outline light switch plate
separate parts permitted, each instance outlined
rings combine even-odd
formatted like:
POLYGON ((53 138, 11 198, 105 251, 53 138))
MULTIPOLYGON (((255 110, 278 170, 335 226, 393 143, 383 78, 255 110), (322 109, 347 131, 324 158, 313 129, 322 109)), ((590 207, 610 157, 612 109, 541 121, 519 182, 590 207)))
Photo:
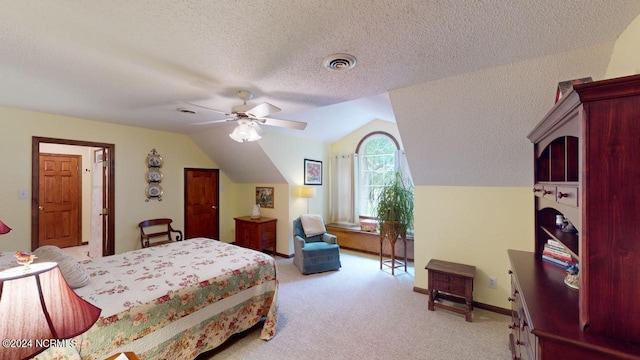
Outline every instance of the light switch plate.
POLYGON ((18 199, 28 199, 28 191, 25 189, 19 189, 18 192, 18 199))

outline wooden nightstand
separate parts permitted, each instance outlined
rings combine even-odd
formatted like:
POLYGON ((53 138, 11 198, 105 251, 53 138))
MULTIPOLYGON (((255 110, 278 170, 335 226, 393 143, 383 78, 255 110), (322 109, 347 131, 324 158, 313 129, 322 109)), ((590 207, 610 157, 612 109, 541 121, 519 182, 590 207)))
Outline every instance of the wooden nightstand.
POLYGON ((428 284, 429 296, 428 309, 434 312, 434 307, 439 307, 465 315, 465 320, 472 323, 473 298, 472 294, 473 290, 473 281, 475 273, 475 266, 466 265, 439 260, 431 259, 425 268, 428 272, 428 284), (464 298, 466 305, 466 309, 461 309, 438 303, 433 303, 437 298, 440 291, 445 293, 464 298))
POLYGON ((244 247, 259 251, 268 248, 272 248, 272 255, 276 256, 276 227, 277 219, 264 217, 256 218, 255 219, 248 216, 234 218, 236 225, 236 235, 235 244, 244 247))

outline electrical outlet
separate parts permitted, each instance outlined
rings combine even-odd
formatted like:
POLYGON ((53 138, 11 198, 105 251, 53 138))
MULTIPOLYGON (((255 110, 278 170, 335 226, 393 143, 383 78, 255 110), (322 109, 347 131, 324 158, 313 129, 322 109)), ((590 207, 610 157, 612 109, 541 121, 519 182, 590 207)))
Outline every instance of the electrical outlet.
POLYGON ((489 277, 488 280, 488 287, 491 288, 496 289, 497 287, 497 278, 495 277, 489 277))

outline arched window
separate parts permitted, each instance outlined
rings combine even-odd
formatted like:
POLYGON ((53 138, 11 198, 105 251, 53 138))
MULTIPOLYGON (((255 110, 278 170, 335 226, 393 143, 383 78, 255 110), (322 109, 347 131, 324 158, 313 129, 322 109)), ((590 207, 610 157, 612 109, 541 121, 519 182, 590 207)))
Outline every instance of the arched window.
POLYGON ((384 179, 388 179, 396 170, 399 166, 396 162, 399 145, 397 141, 392 135, 385 132, 372 132, 364 137, 358 145, 356 151, 359 161, 358 202, 358 212, 360 216, 374 216, 375 209, 377 206, 376 199, 369 195, 384 185, 384 179))

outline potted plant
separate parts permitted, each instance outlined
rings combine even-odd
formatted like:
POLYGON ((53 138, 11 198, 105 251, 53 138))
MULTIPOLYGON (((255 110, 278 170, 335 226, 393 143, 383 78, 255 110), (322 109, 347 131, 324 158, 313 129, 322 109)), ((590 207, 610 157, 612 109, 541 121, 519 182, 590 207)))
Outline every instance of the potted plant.
POLYGON ((387 236, 394 241, 398 235, 405 236, 408 229, 412 229, 413 223, 414 197, 412 184, 403 174, 401 171, 397 170, 387 179, 385 179, 385 187, 378 189, 372 193, 372 196, 377 199, 377 206, 375 210, 375 214, 379 225, 381 236, 387 236))

